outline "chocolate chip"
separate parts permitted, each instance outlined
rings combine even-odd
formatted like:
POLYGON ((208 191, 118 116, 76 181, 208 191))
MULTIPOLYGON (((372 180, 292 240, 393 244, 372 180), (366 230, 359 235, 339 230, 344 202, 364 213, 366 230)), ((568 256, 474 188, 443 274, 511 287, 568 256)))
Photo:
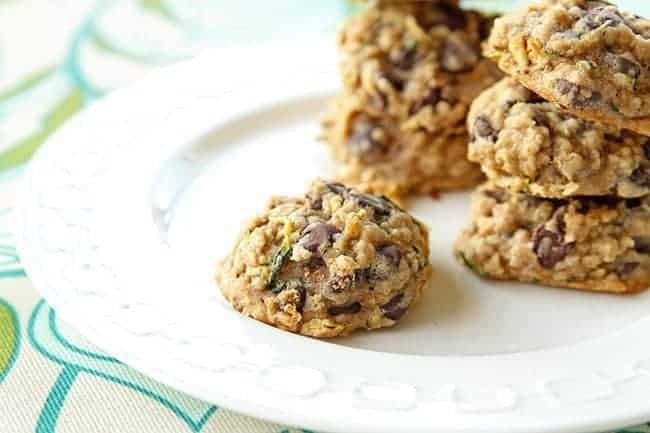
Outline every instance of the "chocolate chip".
POLYGON ((490 138, 495 137, 495 130, 492 126, 487 118, 483 116, 476 117, 474 124, 474 131, 479 137, 490 138))
POLYGON ((382 72, 382 77, 386 79, 396 91, 400 92, 404 90, 406 79, 400 74, 394 71, 390 70, 385 70, 387 71, 382 72))
POLYGON ((356 269, 354 273, 354 281, 356 286, 365 284, 369 282, 371 278, 371 269, 369 268, 362 268, 360 269, 356 269))
POLYGON ((612 11, 606 6, 599 6, 590 10, 578 21, 577 26, 586 28, 588 30, 593 30, 602 26, 609 27, 617 26, 619 24, 623 22, 623 18, 619 15, 612 11))
POLYGON ((423 108, 427 106, 435 106, 441 99, 441 89, 434 87, 428 89, 421 99, 417 100, 409 109, 409 115, 413 115, 419 112, 423 108))
POLYGON ((299 295, 299 297, 298 301, 295 305, 298 312, 302 312, 303 311, 306 299, 306 291, 305 287, 301 286, 296 287, 296 291, 298 291, 299 295))
POLYGON ((335 316, 343 314, 353 314, 358 313, 361 309, 361 304, 358 302, 354 302, 348 305, 336 306, 332 306, 327 309, 329 315, 335 316))
POLYGON ((340 233, 340 230, 334 225, 326 223, 318 223, 307 226, 304 232, 305 236, 301 240, 301 245, 306 249, 312 252, 316 252, 320 247, 332 241, 334 234, 340 233))
POLYGON ((448 72, 467 72, 474 68, 479 59, 479 56, 475 47, 474 47, 460 39, 456 38, 452 35, 447 38, 442 51, 440 60, 442 69, 448 72))
POLYGON ((606 64, 616 72, 624 74, 632 78, 636 79, 640 76, 641 72, 641 68, 639 64, 624 57, 609 53, 604 56, 604 63, 606 64))
POLYGON ((396 245, 389 245, 383 246, 376 251, 381 255, 387 258, 391 265, 395 266, 399 265, 401 258, 401 252, 396 245))
POLYGON ((549 126, 546 115, 543 112, 539 111, 535 111, 533 115, 533 119, 535 122, 537 126, 544 127, 548 128, 549 126))
POLYGON ((452 30, 457 30, 465 28, 467 25, 467 18, 465 12, 456 6, 445 2, 440 2, 440 4, 431 5, 438 14, 428 13, 415 14, 415 17, 419 26, 428 32, 433 26, 444 26, 452 30))
POLYGON ((650 143, 647 143, 643 145, 643 147, 644 155, 646 159, 650 160, 650 143))
POLYGON ((406 307, 402 306, 401 305, 404 295, 403 293, 399 293, 391 298, 387 303, 381 306, 384 316, 391 320, 396 321, 400 319, 406 311, 406 307))
POLYGON ((336 182, 328 182, 330 183, 326 183, 326 187, 332 192, 339 195, 344 196, 348 193, 349 189, 347 187, 340 183, 336 182))
POLYGON ((306 269, 310 272, 314 272, 325 267, 326 265, 325 261, 321 257, 314 255, 313 255, 304 265, 306 269))
POLYGON ((599 91, 586 89, 582 86, 571 82, 565 79, 557 79, 554 83, 555 87, 559 93, 568 97, 570 105, 577 107, 586 107, 594 105, 602 100, 602 95, 599 91))
POLYGON ((461 9, 451 4, 446 3, 442 3, 434 6, 444 13, 446 17, 443 22, 449 29, 453 30, 457 30, 464 29, 467 25, 467 18, 465 12, 461 9))
POLYGON ((503 203, 507 197, 508 195, 506 191, 501 189, 496 189, 498 190, 483 190, 483 194, 488 197, 493 199, 494 200, 498 203, 503 203))
POLYGON ((625 276, 631 273, 636 269, 637 269, 640 264, 639 262, 625 262, 617 265, 615 270, 618 275, 621 276, 625 276))
POLYGON ((373 208, 376 214, 383 215, 388 215, 392 211, 394 207, 392 203, 386 198, 382 196, 375 196, 370 194, 366 194, 357 193, 351 195, 356 199, 360 206, 373 208))
POLYGON ((524 90, 526 90, 526 94, 524 98, 527 103, 535 104, 542 103, 546 103, 547 101, 539 95, 538 94, 527 89, 524 90))
POLYGON ((634 170, 630 176, 630 180, 634 183, 640 186, 646 187, 650 187, 650 169, 647 167, 643 167, 641 166, 634 170))
POLYGON ((407 71, 411 69, 415 65, 417 58, 417 49, 415 44, 411 45, 413 46, 400 48, 394 55, 390 56, 390 61, 393 66, 403 71, 407 71))
POLYGON ((642 254, 650 254, 650 237, 648 236, 638 236, 633 238, 634 244, 634 249, 638 252, 642 254))
POLYGON ((562 235, 558 233, 548 230, 543 226, 539 226, 533 233, 533 251, 536 255, 539 263, 543 268, 551 269, 559 262, 563 260, 575 245, 572 243, 564 243, 562 235))
POLYGON ((376 133, 382 129, 375 124, 376 123, 364 118, 356 120, 353 124, 351 133, 347 143, 351 150, 355 153, 361 155, 366 155, 382 153, 385 149, 385 143, 377 139, 376 133))

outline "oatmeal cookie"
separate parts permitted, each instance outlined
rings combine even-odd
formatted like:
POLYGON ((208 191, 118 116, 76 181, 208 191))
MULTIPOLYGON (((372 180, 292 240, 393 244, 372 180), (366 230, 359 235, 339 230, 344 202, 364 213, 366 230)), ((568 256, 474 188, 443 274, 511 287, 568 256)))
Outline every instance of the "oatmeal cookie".
POLYGON ((427 230, 419 222, 385 198, 361 193, 338 183, 329 183, 319 180, 313 183, 305 196, 300 198, 272 198, 265 212, 252 220, 245 229, 231 254, 219 265, 216 279, 225 298, 241 313, 282 329, 314 337, 334 337, 348 334, 359 328, 372 329, 392 326, 400 320, 412 304, 417 301, 431 276, 427 230))
POLYGON ((650 20, 620 10, 612 4, 598 0, 539 0, 525 8, 497 19, 490 37, 485 47, 485 54, 497 61, 501 69, 544 98, 557 104, 578 117, 632 130, 646 135, 650 133, 650 20))
POLYGON ((593 291, 619 293, 637 292, 650 286, 650 196, 631 199, 619 199, 608 197, 587 197, 567 199, 545 199, 508 191, 488 182, 475 191, 472 201, 471 223, 456 242, 455 251, 458 258, 479 275, 500 280, 513 280, 593 291))
POLYGON ((324 135, 335 157, 346 166, 343 178, 358 185, 370 184, 370 190, 392 195, 462 188, 475 184, 481 177, 480 169, 466 160, 466 117, 469 105, 480 92, 500 78, 501 74, 493 63, 481 57, 480 44, 489 31, 492 19, 475 12, 463 10, 453 5, 414 1, 379 3, 346 22, 339 35, 340 68, 344 91, 333 104, 324 122, 324 135))
POLYGON ((486 91, 473 103, 468 120, 468 127, 472 138, 469 147, 469 159, 479 163, 489 179, 514 191, 550 198, 564 198, 577 195, 611 195, 627 198, 638 197, 650 193, 650 138, 614 127, 582 120, 561 111, 553 104, 546 101, 524 87, 512 78, 506 78, 486 91))

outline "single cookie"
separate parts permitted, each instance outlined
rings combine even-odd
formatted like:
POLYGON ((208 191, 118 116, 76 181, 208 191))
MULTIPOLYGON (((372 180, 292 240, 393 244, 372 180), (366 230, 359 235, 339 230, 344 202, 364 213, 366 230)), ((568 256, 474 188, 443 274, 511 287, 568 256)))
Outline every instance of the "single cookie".
POLYGON ((650 21, 635 15, 621 11, 614 5, 598 0, 540 0, 519 11, 508 14, 496 20, 492 33, 485 47, 485 55, 498 61, 501 69, 544 98, 557 104, 578 117, 636 131, 648 135, 650 129, 650 21))
POLYGON ((544 100, 521 85, 515 79, 506 78, 489 89, 476 99, 471 109, 468 122, 471 138, 468 155, 470 160, 478 162, 489 179, 511 190, 549 198, 564 198, 577 195, 613 195, 625 198, 639 197, 650 193, 650 138, 614 127, 582 120, 561 111, 553 104, 544 100))
POLYGON ((239 311, 248 316, 286 330, 314 337, 334 337, 348 334, 359 328, 375 329, 394 325, 420 296, 431 276, 427 230, 419 222, 385 198, 361 193, 337 183, 328 183, 319 180, 313 183, 304 198, 275 198, 270 201, 267 210, 249 223, 232 252, 219 266, 216 280, 226 299, 239 311))
POLYGON ((628 200, 605 197, 597 198, 577 198, 565 200, 544 199, 508 191, 488 182, 475 191, 472 200, 471 223, 456 242, 454 251, 460 260, 479 275, 500 280, 516 280, 551 286, 565 287, 593 291, 618 293, 637 292, 650 286, 650 196, 628 200))
POLYGON ((480 43, 489 31, 492 19, 475 12, 466 11, 449 4, 434 4, 418 1, 382 3, 366 10, 346 23, 339 34, 340 66, 344 90, 333 104, 324 122, 325 136, 336 159, 346 165, 345 180, 390 195, 463 188, 475 184, 481 178, 480 169, 466 160, 466 133, 465 124, 468 107, 477 95, 501 76, 496 65, 480 56, 480 43))

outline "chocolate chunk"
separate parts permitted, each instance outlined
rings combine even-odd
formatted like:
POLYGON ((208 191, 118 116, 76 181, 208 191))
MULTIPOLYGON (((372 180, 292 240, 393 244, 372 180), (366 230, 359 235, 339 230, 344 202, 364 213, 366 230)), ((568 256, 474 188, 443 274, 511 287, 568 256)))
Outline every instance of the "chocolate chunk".
POLYGON ((361 309, 361 304, 358 302, 354 302, 348 305, 336 306, 332 306, 327 309, 329 315, 335 316, 343 314, 353 314, 358 313, 361 309))
POLYGON ((609 53, 604 56, 604 63, 606 64, 616 72, 624 74, 632 78, 636 79, 640 76, 641 72, 641 68, 639 64, 624 57, 609 53))
POLYGON ((413 115, 419 112, 423 108, 427 106, 435 106, 441 99, 441 89, 433 87, 429 88, 422 98, 417 101, 410 107, 409 111, 409 115, 413 115))
POLYGON ((558 233, 548 230, 543 226, 539 226, 533 233, 533 251, 536 255, 541 266, 548 269, 552 269, 556 264, 564 259, 574 246, 574 243, 564 243, 562 235, 558 233))
POLYGON ((636 269, 637 269, 640 264, 639 262, 626 262, 616 265, 616 273, 620 276, 625 276, 631 273, 636 269))
POLYGON ((650 237, 648 236, 638 236, 633 238, 634 242, 634 250, 642 254, 650 254, 650 237))
POLYGON ((322 245, 326 245, 333 240, 333 235, 341 232, 337 227, 331 224, 322 223, 308 225, 304 232, 305 236, 301 239, 301 243, 304 248, 312 252, 316 252, 322 245))
POLYGON ((487 118, 483 116, 476 117, 474 124, 474 133, 480 137, 491 138, 495 136, 495 130, 492 126, 487 118))
POLYGON ((440 60, 442 69, 448 72, 467 72, 474 68, 479 59, 479 56, 476 48, 462 40, 453 36, 449 36, 446 40, 442 51, 440 60))
POLYGON ((376 214, 383 215, 387 215, 391 212, 394 207, 390 201, 386 197, 375 196, 370 194, 366 194, 357 193, 351 195, 356 199, 360 206, 369 207, 375 210, 376 214))
POLYGON ((395 245, 387 245, 379 248, 377 251, 379 254, 387 258, 391 265, 395 266, 399 265, 401 258, 401 253, 399 248, 395 245))
POLYGON ((599 6, 590 10, 578 21, 577 26, 579 27, 583 27, 588 30, 594 30, 602 26, 607 27, 613 27, 618 25, 623 22, 623 18, 621 16, 614 12, 606 6, 599 6))
POLYGON ((504 203, 508 195, 506 191, 501 189, 497 189, 495 190, 483 190, 483 194, 488 197, 493 199, 494 200, 498 203, 504 203))
POLYGON ((401 305, 404 295, 403 293, 399 293, 391 298, 387 303, 381 306, 384 316, 392 320, 397 321, 403 316, 406 311, 406 307, 401 305))
POLYGON ((377 139, 377 133, 382 129, 370 120, 363 118, 356 120, 353 124, 351 133, 347 143, 351 150, 355 153, 361 155, 365 155, 383 153, 386 144, 377 139))
POLYGON ((650 160, 650 143, 647 143, 643 145, 643 147, 644 155, 646 159, 650 160))
POLYGON ((557 79, 554 83, 556 89, 559 93, 568 97, 570 105, 577 107, 588 107, 594 105, 602 100, 602 95, 599 91, 587 89, 584 87, 564 79, 557 79))

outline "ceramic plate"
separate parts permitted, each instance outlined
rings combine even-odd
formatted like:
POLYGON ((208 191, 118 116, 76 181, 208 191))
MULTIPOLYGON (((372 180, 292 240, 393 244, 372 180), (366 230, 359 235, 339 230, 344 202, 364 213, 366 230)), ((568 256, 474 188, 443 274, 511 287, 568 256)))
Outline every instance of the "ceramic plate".
POLYGON ((468 217, 468 193, 415 200, 409 209, 431 227, 432 261, 437 271, 433 287, 400 325, 391 329, 330 341, 318 341, 284 332, 239 315, 222 299, 212 279, 215 262, 229 251, 244 220, 262 209, 268 195, 300 193, 312 177, 332 174, 332 163, 318 138, 319 118, 338 83, 334 47, 316 42, 309 45, 226 49, 168 69, 100 101, 65 125, 40 151, 26 173, 18 229, 21 256, 31 278, 49 303, 69 322, 103 350, 153 378, 195 396, 252 416, 320 431, 343 432, 592 432, 650 420, 650 292, 631 297, 602 295, 480 280, 454 261, 450 246, 468 217))

